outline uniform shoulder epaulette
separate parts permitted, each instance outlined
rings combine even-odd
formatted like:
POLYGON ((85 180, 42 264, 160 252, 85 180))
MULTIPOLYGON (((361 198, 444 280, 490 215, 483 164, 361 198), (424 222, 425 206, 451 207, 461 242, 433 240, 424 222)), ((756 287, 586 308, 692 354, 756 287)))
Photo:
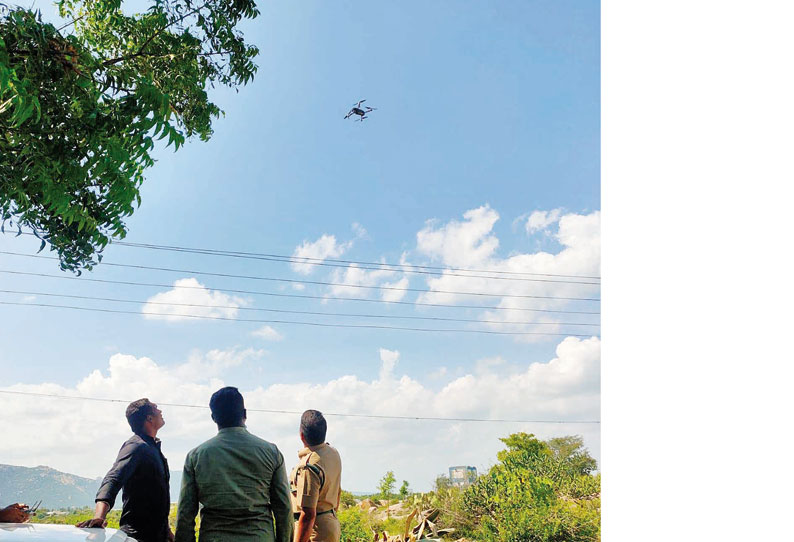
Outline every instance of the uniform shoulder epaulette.
POLYGON ((311 464, 309 462, 312 454, 309 454, 305 462, 302 466, 312 472, 319 478, 320 482, 320 489, 322 489, 324 485, 325 481, 325 474, 323 470, 320 466, 311 464))

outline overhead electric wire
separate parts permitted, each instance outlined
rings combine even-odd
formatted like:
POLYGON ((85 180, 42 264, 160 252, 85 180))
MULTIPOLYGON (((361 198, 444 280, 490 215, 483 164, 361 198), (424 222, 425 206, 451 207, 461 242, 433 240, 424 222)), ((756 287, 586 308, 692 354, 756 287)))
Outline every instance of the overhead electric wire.
POLYGON ((16 302, 0 301, 0 305, 45 307, 50 308, 60 308, 93 312, 111 313, 120 314, 147 315, 167 318, 172 317, 256 323, 295 325, 336 328, 382 329, 387 330, 444 333, 468 333, 498 335, 533 335, 556 336, 592 337, 592 334, 557 333, 547 332, 521 332, 468 329, 440 329, 416 328, 369 324, 341 324, 283 320, 232 318, 217 316, 194 315, 184 314, 168 314, 140 311, 130 311, 92 307, 87 307, 28 302, 16 302))
MULTIPOLYGON (((431 421, 478 422, 503 423, 533 423, 556 424, 600 424, 600 420, 537 420, 470 418, 431 417, 425 416, 388 415, 352 413, 341 413, 324 411, 322 415, 329 416, 380 419, 387 419, 431 421)), ((0 390, 3 394, 38 397, 42 397, 114 403, 129 403, 132 401, 121 399, 86 397, 11 390, 0 390)), ((297 411, 277 409, 245 408, 249 412, 259 412, 266 413, 300 415, 303 411, 297 411)), ((156 402, 158 406, 208 409, 208 406, 177 403, 156 402)))
POLYGON ((136 304, 203 308, 226 309, 266 312, 324 316, 368 318, 398 319, 443 321, 508 325, 547 325, 600 327, 599 323, 549 322, 513 321, 485 320, 438 317, 428 317, 408 315, 382 315, 354 313, 339 313, 266 308, 223 305, 213 305, 190 303, 163 302, 147 300, 136 300, 78 295, 32 291, 10 290, 0 289, 0 293, 67 298, 74 299, 136 304))
MULTIPOLYGON (((294 294, 234 289, 218 288, 212 287, 213 290, 226 293, 292 298, 324 300, 324 301, 333 300, 404 305, 413 305, 433 307, 474 309, 486 310, 536 312, 566 314, 600 315, 600 311, 577 311, 550 309, 543 309, 523 307, 507 307, 472 305, 462 305, 392 300, 340 297, 330 297, 306 294, 294 294)), ((124 281, 86 277, 80 277, 0 269, 0 273, 78 281, 85 281, 98 283, 146 287, 207 290, 205 286, 196 286, 130 281, 124 281)))
MULTIPOLYGON (((557 296, 543 296, 527 294, 504 294, 481 292, 462 292, 446 290, 427 290, 415 288, 403 288, 388 286, 375 286, 304 280, 224 273, 141 265, 135 264, 120 264, 105 261, 101 265, 106 266, 167 272, 242 279, 297 284, 308 284, 374 290, 381 290, 407 292, 432 293, 489 297, 532 299, 541 299, 600 302, 600 298, 588 298, 557 296)), ((7 251, 0 251, 1 254, 32 258, 52 260, 59 260, 55 257, 44 256, 7 251)))
MULTIPOLYGON (((368 270, 375 270, 413 274, 419 274, 443 277, 450 276, 468 278, 482 278, 492 280, 503 280, 591 285, 601 285, 597 282, 593 282, 569 280, 543 279, 523 277, 515 277, 473 274, 465 274, 460 272, 446 271, 433 271, 414 269, 405 269, 411 267, 410 264, 348 263, 339 263, 322 260, 314 262, 310 261, 302 261, 297 257, 290 257, 237 253, 229 251, 223 251, 212 249, 198 249, 179 247, 174 247, 137 243, 122 242, 112 243, 121 246, 185 253, 226 257, 286 263, 294 265, 307 265, 346 268, 355 265, 357 269, 368 270)), ((489 273, 495 273, 495 271, 481 271, 489 273)))
MULTIPOLYGON (((113 240, 111 244, 132 247, 212 255, 218 255, 240 257, 252 257, 269 261, 281 261, 289 263, 312 265, 326 265, 340 267, 346 267, 352 264, 374 266, 373 269, 387 270, 386 267, 392 267, 396 271, 403 270, 408 267, 418 270, 436 270, 438 275, 443 275, 448 271, 471 273, 483 273, 524 276, 539 276, 601 280, 601 276, 575 275, 497 270, 488 270, 453 267, 433 266, 402 263, 398 264, 382 262, 375 262, 327 258, 319 258, 239 251, 232 251, 217 249, 197 248, 147 243, 137 243, 113 240)), ((17 233, 10 231, 6 234, 17 236, 21 234, 41 237, 33 232, 21 231, 17 233)), ((473 275, 458 275, 466 277, 473 277, 473 275)))

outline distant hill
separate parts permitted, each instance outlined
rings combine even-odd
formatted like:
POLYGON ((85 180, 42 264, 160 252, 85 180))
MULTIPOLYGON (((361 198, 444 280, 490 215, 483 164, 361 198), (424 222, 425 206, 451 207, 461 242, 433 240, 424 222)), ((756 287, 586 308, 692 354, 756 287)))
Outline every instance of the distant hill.
POLYGON ((43 501, 41 506, 47 508, 58 508, 91 506, 102 479, 91 479, 61 472, 45 466, 40 466, 33 468, 0 464, 0 504, 4 506, 13 502, 23 502, 32 504, 40 499, 43 501))
MULTIPOLYGON (((101 478, 92 479, 61 472, 46 466, 40 466, 33 468, 0 464, 0 507, 15 502, 24 502, 30 504, 42 500, 42 507, 52 509, 74 507, 93 506, 95 496, 101 482, 101 478)), ((181 481, 181 471, 171 471, 171 502, 177 502, 181 481)), ((121 507, 121 495, 118 495, 116 506, 121 507)))

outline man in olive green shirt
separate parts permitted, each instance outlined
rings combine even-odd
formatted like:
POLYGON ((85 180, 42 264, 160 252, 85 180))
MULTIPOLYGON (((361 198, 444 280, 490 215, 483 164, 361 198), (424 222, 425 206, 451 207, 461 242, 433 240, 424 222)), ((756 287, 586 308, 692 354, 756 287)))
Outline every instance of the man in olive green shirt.
POLYGON ((226 387, 213 394, 210 403, 213 418, 219 430, 217 435, 189 452, 186 458, 179 501, 175 542, 195 542, 195 518, 201 504, 199 542, 291 542, 293 530, 293 518, 290 499, 290 491, 283 456, 276 446, 249 433, 245 427, 246 413, 242 396, 236 388, 226 387))

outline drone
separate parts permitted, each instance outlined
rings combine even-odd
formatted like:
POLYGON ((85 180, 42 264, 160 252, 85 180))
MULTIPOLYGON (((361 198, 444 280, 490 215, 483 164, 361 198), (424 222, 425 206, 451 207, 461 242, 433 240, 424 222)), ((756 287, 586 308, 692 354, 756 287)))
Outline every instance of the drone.
POLYGON ((357 120, 362 121, 366 118, 366 114, 372 111, 376 110, 376 108, 365 106, 362 110, 361 104, 367 100, 361 100, 352 106, 352 108, 343 119, 347 119, 354 115, 358 115, 360 118, 357 120))

